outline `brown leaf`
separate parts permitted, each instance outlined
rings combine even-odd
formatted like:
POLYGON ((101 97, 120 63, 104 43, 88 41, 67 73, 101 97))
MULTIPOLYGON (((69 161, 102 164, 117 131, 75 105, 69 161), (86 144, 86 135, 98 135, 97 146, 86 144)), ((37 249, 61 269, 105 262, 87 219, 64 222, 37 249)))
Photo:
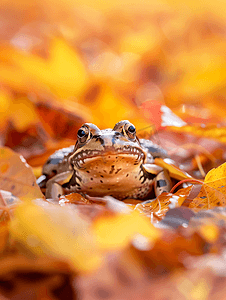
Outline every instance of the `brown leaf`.
POLYGON ((70 299, 77 299, 77 293, 76 289, 72 284, 72 276, 75 275, 68 264, 59 260, 55 260, 51 257, 47 258, 36 258, 34 264, 34 259, 28 258, 21 255, 12 255, 0 260, 3 267, 0 272, 0 290, 2 294, 11 299, 19 300, 20 299, 46 299, 52 300, 69 298, 70 299))
POLYGON ((76 135, 77 131, 83 123, 87 120, 92 121, 92 117, 89 112, 89 110, 82 105, 80 105, 74 101, 67 100, 62 103, 58 100, 58 101, 54 98, 50 99, 46 99, 40 100, 35 101, 36 105, 36 110, 42 122, 43 126, 50 136, 51 137, 57 139, 61 139, 65 138, 73 140, 73 143, 75 143, 76 135))
POLYGON ((5 190, 11 192, 15 196, 22 200, 28 200, 36 198, 44 198, 40 190, 40 189, 36 183, 36 180, 31 168, 26 162, 25 159, 8 148, 0 148, 0 174, 1 180, 0 185, 0 189, 5 190))
POLYGON ((225 161, 224 154, 226 150, 225 146, 222 142, 216 141, 213 135, 209 137, 206 137, 201 133, 200 137, 197 133, 198 129, 194 126, 190 126, 191 130, 187 132, 185 127, 170 127, 165 130, 160 131, 151 138, 155 143, 159 143, 162 147, 168 150, 168 154, 178 165, 181 170, 187 172, 195 178, 203 178, 208 171, 217 166, 225 161))
POLYGON ((156 198, 158 199, 152 200, 148 200, 142 203, 142 202, 136 205, 135 210, 137 210, 141 212, 146 214, 146 215, 151 218, 152 223, 158 222, 164 217, 167 211, 171 209, 176 207, 180 207, 185 200, 189 195, 191 190, 191 187, 181 189, 174 194, 168 193, 163 193, 156 198))

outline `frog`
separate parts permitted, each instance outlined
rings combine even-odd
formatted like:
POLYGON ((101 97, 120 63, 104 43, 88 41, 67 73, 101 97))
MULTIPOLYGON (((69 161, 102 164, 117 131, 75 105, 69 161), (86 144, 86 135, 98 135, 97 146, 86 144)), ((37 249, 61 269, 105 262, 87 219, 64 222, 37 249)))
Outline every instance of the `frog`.
POLYGON ((134 199, 145 200, 151 197, 157 197, 164 192, 169 192, 172 186, 172 182, 168 170, 156 164, 154 159, 159 158, 168 158, 167 152, 162 148, 149 140, 138 138, 135 126, 127 120, 123 120, 115 124, 113 128, 101 130, 95 125, 91 123, 84 123, 77 132, 77 140, 75 145, 57 151, 51 155, 43 167, 42 173, 43 178, 37 183, 41 186, 43 183, 43 179, 46 183, 46 198, 59 199, 62 195, 74 192, 93 197, 99 197, 110 196, 120 200, 124 200, 129 198, 134 199))

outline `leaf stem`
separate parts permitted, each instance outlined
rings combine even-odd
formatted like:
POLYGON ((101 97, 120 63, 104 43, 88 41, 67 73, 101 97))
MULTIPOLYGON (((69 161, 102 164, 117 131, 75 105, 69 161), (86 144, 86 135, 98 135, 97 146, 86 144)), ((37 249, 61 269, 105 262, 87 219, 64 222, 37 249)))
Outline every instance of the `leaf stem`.
POLYGON ((201 184, 203 184, 203 181, 196 179, 192 178, 189 178, 182 180, 175 184, 170 191, 170 193, 173 193, 176 188, 180 185, 186 182, 201 184))

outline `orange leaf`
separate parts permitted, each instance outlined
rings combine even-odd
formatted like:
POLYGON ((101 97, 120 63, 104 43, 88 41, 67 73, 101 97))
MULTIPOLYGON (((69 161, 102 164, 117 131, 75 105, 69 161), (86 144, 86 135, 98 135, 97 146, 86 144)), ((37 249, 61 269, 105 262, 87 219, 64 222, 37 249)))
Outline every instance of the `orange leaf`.
POLYGON ((149 201, 142 203, 142 202, 136 205, 135 210, 137 210, 140 212, 144 213, 148 216, 152 218, 151 219, 153 223, 161 220, 165 215, 168 210, 176 207, 180 207, 189 194, 191 190, 191 187, 187 187, 189 188, 185 188, 181 189, 174 194, 168 193, 163 193, 160 195, 154 200, 149 202, 149 201))
POLYGON ((176 126, 180 127, 186 124, 184 121, 177 116, 166 106, 155 100, 148 100, 141 105, 141 110, 146 118, 155 125, 157 129, 158 129, 165 126, 176 126))
POLYGON ((61 197, 59 200, 59 204, 62 206, 66 205, 67 204, 79 204, 83 205, 87 204, 91 204, 91 202, 87 199, 85 198, 81 195, 77 193, 72 193, 61 197))

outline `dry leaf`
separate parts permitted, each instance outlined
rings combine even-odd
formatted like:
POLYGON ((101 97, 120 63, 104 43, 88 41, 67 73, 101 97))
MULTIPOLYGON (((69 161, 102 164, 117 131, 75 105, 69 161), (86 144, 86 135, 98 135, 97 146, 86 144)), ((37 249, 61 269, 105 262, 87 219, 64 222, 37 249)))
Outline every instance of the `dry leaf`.
POLYGON ((219 206, 225 206, 226 204, 226 175, 225 177, 226 171, 226 163, 222 164, 222 165, 215 169, 215 168, 210 171, 206 176, 203 185, 199 194, 192 202, 189 206, 189 207, 194 209, 198 211, 198 210, 203 209, 210 209, 219 206))
POLYGON ((22 200, 29 200, 37 198, 44 198, 43 194, 42 194, 40 189, 36 183, 36 179, 32 171, 32 168, 27 164, 25 160, 22 156, 15 153, 8 148, 0 148, 0 175, 1 179, 0 188, 7 191, 11 192, 15 196, 22 200))
POLYGON ((185 179, 192 179, 192 177, 187 173, 183 171, 177 167, 172 164, 168 164, 167 162, 160 158, 155 158, 155 163, 160 166, 167 170, 168 170, 169 173, 171 177, 179 181, 185 179))
POLYGON ((188 196, 189 196, 191 190, 191 186, 187 188, 181 189, 174 194, 168 193, 163 193, 160 195, 154 200, 148 200, 143 203, 142 202, 136 205, 135 210, 137 210, 143 213, 149 217, 150 217, 152 223, 158 222, 165 216, 166 212, 173 208, 180 207, 188 196))

